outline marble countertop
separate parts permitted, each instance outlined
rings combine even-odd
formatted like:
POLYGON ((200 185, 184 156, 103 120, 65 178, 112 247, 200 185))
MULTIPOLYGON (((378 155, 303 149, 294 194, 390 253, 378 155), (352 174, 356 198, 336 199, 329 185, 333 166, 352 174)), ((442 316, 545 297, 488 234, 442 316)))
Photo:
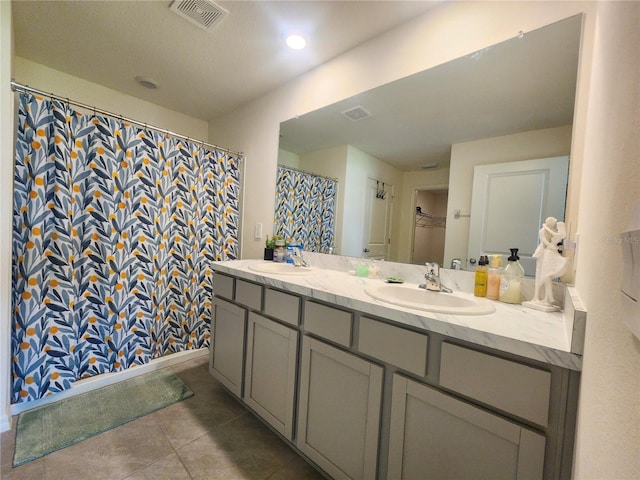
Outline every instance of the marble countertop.
MULTIPOLYGON (((550 364, 574 370, 582 370, 582 356, 572 351, 571 328, 567 328, 567 322, 562 312, 542 312, 521 306, 494 302, 495 313, 483 315, 457 315, 427 312, 388 304, 377 300, 365 293, 365 287, 384 283, 383 279, 363 278, 348 273, 349 265, 342 265, 341 269, 333 265, 318 265, 318 257, 312 260, 314 274, 307 275, 282 275, 258 272, 250 269, 250 265, 263 262, 263 260, 240 260, 216 262, 212 265, 213 270, 339 306, 384 318, 397 323, 445 335, 454 338, 550 364)), ((420 274, 425 267, 401 266, 388 262, 382 262, 375 265, 382 265, 393 273, 385 272, 383 278, 390 275, 400 276, 406 280, 405 284, 418 283, 420 274)), ((468 276, 459 276, 464 281, 458 282, 451 276, 441 275, 457 293, 469 291, 468 276)))

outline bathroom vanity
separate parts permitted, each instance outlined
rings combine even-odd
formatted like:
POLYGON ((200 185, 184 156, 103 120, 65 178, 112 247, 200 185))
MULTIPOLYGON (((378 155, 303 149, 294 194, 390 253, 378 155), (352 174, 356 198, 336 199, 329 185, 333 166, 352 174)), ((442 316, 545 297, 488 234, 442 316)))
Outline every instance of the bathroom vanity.
MULTIPOLYGON (((569 478, 571 473, 577 398, 582 358, 581 341, 585 317, 576 295, 567 295, 564 313, 544 313, 513 305, 494 303, 495 312, 482 315, 454 315, 392 305, 369 296, 365 290, 385 280, 355 277, 336 265, 320 268, 324 256, 317 255, 311 260, 312 268, 269 273, 261 259, 214 263, 214 318, 209 372, 297 451, 334 479, 418 479, 433 478, 542 479, 569 478)), ((422 267, 381 263, 381 277, 403 275, 409 285, 419 281, 422 267)), ((457 286, 465 283, 468 272, 459 272, 460 280, 446 279, 457 286)))

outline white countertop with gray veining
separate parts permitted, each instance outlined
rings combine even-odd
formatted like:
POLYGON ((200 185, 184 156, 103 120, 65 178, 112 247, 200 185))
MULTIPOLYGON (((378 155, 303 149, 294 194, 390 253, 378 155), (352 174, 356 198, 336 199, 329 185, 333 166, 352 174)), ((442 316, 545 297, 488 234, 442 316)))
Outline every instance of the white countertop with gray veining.
MULTIPOLYGON (((567 327, 567 320, 562 312, 546 313, 516 305, 493 302, 496 312, 484 315, 458 315, 435 313, 391 305, 374 299, 365 292, 365 286, 383 283, 385 277, 392 276, 403 278, 406 285, 423 283, 424 267, 386 262, 374 262, 380 271, 380 278, 363 278, 347 273, 355 267, 354 258, 305 253, 305 258, 309 259, 314 272, 308 275, 282 275, 262 273, 251 270, 249 266, 264 260, 238 260, 212 263, 213 270, 339 306, 387 319, 391 321, 437 333, 461 340, 573 370, 582 370, 582 355, 572 352, 572 329, 567 327)), ((473 274, 442 269, 441 274, 442 282, 458 293, 472 291, 473 274)))

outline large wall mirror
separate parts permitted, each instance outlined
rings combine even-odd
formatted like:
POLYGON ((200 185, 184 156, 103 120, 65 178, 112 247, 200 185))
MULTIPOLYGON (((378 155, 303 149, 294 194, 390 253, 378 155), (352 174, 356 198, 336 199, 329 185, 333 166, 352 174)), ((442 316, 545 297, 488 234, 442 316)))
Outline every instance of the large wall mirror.
MULTIPOLYGON (((568 159, 570 154, 582 20, 581 14, 533 31, 522 33, 509 40, 284 122, 280 126, 279 165, 337 179, 337 193, 335 213, 335 251, 343 255, 382 258, 393 261, 420 263, 436 261, 448 267, 453 258, 468 259, 486 252, 469 251, 471 216, 474 173, 478 166, 553 158, 568 159)), ((544 218, 534 218, 528 222, 533 226, 531 246, 521 246, 523 250, 533 250, 537 242, 537 231, 544 218)), ((492 237, 508 236, 513 227, 497 223, 494 217, 492 237)), ((563 182, 543 182, 540 188, 567 191, 566 178, 563 182)), ((517 209, 522 199, 516 187, 506 202, 517 209)), ((553 215, 566 221, 563 207, 553 215)), ((522 205, 522 212, 536 211, 528 205, 522 205)), ((539 217, 546 216, 544 204, 539 211, 539 217)))

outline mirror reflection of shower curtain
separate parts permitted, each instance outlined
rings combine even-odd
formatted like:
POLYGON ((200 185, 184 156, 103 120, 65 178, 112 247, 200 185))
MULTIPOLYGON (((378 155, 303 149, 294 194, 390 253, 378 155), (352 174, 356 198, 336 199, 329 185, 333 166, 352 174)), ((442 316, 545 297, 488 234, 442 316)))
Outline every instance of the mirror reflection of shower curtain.
POLYGON ((274 234, 282 235, 287 242, 300 245, 304 250, 318 252, 328 252, 330 248, 334 246, 335 236, 335 224, 337 181, 333 179, 323 177, 283 167, 278 167, 276 187, 276 203, 274 223, 274 234))

